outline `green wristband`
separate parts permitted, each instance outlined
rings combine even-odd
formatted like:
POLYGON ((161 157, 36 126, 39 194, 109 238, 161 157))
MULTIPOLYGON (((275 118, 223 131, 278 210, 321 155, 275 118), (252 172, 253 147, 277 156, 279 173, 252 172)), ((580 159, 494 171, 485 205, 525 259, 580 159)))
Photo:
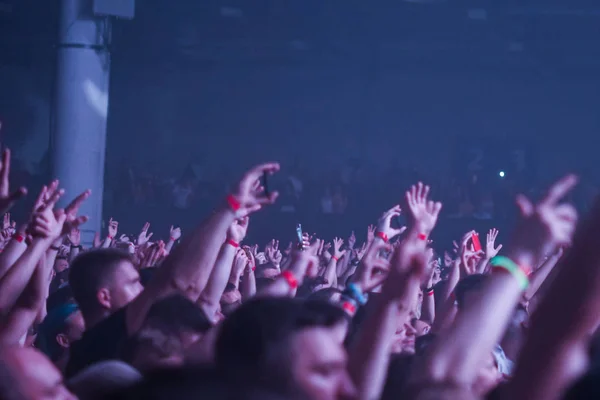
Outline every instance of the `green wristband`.
POLYGON ((491 259, 490 264, 495 268, 500 268, 505 270, 509 272, 518 282, 522 290, 526 290, 529 285, 529 280, 527 276, 523 270, 514 262, 510 259, 506 257, 502 256, 497 256, 491 259))

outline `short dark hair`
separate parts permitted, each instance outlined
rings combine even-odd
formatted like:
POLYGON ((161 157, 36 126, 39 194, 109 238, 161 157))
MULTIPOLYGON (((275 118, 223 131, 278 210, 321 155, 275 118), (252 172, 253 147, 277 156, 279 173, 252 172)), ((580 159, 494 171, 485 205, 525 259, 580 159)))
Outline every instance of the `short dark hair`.
POLYGON ((189 331, 199 333, 206 333, 212 326, 211 322, 200 308, 193 302, 186 297, 180 294, 175 294, 158 301, 152 305, 146 318, 146 325, 150 325, 172 333, 178 333, 182 331, 189 331))
POLYGON ((480 290, 487 278, 487 276, 482 274, 472 274, 460 280, 456 286, 455 291, 455 297, 458 304, 458 308, 461 309, 465 306, 465 298, 467 294, 480 290))
POLYGON ((223 322, 215 346, 215 361, 218 368, 229 372, 234 379, 259 381, 270 386, 278 385, 277 389, 288 391, 291 382, 289 371, 286 367, 288 344, 294 334, 311 327, 331 327, 348 317, 342 309, 325 301, 305 301, 287 298, 256 298, 244 304, 235 311, 223 322))
POLYGON ((74 298, 78 304, 84 316, 96 310, 99 306, 96 296, 98 290, 104 286, 112 276, 119 264, 123 262, 129 262, 133 264, 133 260, 129 254, 123 251, 115 249, 100 249, 82 253, 73 261, 69 270, 69 282, 74 298))
POLYGON ((180 339, 180 333, 205 333, 213 326, 202 310, 193 302, 181 294, 175 294, 153 304, 148 313, 143 325, 138 332, 123 345, 121 351, 121 358, 127 362, 132 362, 138 351, 154 351, 165 356, 174 351, 181 351, 183 344, 180 339), (169 337, 171 347, 165 348, 161 340, 169 337))

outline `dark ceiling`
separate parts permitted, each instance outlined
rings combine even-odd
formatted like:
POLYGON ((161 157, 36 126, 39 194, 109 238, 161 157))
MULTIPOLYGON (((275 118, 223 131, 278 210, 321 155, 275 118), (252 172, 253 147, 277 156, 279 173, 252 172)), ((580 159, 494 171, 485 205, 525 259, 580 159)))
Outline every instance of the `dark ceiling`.
MULTIPOLYGON (((135 20, 114 23, 113 61, 134 68, 151 65, 157 68, 169 68, 175 65, 194 67, 199 64, 281 64, 362 68, 368 71, 384 69, 446 73, 553 76, 576 79, 600 76, 600 6, 593 0, 415 0, 411 1, 395 0, 252 0, 138 0, 135 20)), ((51 62, 58 0, 0 0, 0 62, 25 64, 51 62)))

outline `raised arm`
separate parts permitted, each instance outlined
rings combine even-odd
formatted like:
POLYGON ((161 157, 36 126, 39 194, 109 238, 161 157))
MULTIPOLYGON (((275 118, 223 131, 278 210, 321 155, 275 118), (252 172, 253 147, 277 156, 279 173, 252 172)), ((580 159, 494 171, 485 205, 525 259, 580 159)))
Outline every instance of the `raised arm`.
POLYGON ((240 244, 245 237, 247 232, 249 217, 246 217, 232 223, 227 232, 227 241, 222 245, 213 269, 207 284, 205 288, 199 297, 197 303, 204 311, 207 316, 212 319, 215 314, 219 310, 220 300, 230 278, 235 257, 239 250, 240 244))
POLYGON ((479 369, 500 339, 509 320, 527 285, 526 271, 530 265, 534 265, 549 251, 560 245, 569 242, 574 228, 573 207, 558 204, 559 200, 569 192, 576 182, 576 177, 569 176, 553 185, 548 194, 539 204, 534 206, 524 196, 520 196, 517 200, 521 213, 521 219, 514 233, 507 254, 508 258, 492 260, 493 272, 484 284, 482 288, 457 316, 453 325, 428 348, 423 358, 412 371, 411 383, 451 382, 466 385, 471 385, 479 369), (565 209, 570 210, 568 219, 564 214, 565 209))
POLYGON ((257 290, 256 287, 256 278, 254 273, 256 266, 256 261, 252 253, 249 248, 243 248, 248 258, 248 262, 244 270, 241 283, 239 288, 243 301, 247 301, 255 295, 257 290))
POLYGON ((245 217, 258 210, 265 205, 274 203, 279 193, 274 192, 266 196, 263 189, 255 185, 264 173, 272 174, 279 170, 279 163, 268 163, 256 167, 246 173, 233 192, 227 199, 208 219, 189 235, 181 243, 168 257, 144 290, 127 308, 127 325, 130 333, 137 331, 143 322, 150 307, 155 301, 175 292, 180 292, 195 300, 205 288, 221 246, 225 240, 226 232, 235 219, 245 217))
MULTIPOLYGON (((54 219, 53 207, 63 194, 64 191, 58 189, 51 193, 49 198, 34 213, 30 227, 34 227, 38 233, 38 236, 45 236, 51 239, 50 243, 46 240, 40 240, 34 241, 30 245, 9 270, 0 280, 0 314, 7 315, 12 308, 32 277, 37 264, 40 259, 45 253, 50 245, 61 233, 57 235, 52 235, 52 222, 54 219)), ((60 211, 60 227, 62 230, 66 217, 64 211, 60 211)))
MULTIPOLYGON (((414 309, 416 302, 421 282, 426 279, 427 270, 426 249, 426 240, 416 235, 410 235, 399 245, 392 258, 389 275, 384 284, 381 296, 369 318, 364 323, 356 345, 350 353, 349 370, 359 392, 359 399, 369 400, 379 398, 382 393, 389 362, 391 342, 398 326, 404 321, 408 321, 410 312, 414 309)), ((413 222, 421 225, 416 229, 425 230, 430 233, 435 225, 441 208, 441 203, 435 203, 427 200, 428 187, 425 191, 418 192, 411 190, 406 194, 413 222)))
MULTIPOLYGON (((516 371, 507 394, 511 399, 550 400, 562 398, 565 389, 587 370, 589 359, 589 342, 600 323, 600 256, 597 243, 600 236, 600 199, 597 200, 587 220, 583 221, 574 239, 572 247, 567 253, 541 302, 531 318, 527 340, 519 358, 516 371)), ((564 216, 571 219, 575 217, 574 211, 566 208, 563 211, 564 216)))
POLYGON ((530 276, 530 284, 528 288, 524 294, 524 301, 530 301, 536 294, 540 288, 560 259, 563 253, 562 247, 548 257, 537 270, 533 272, 530 276))

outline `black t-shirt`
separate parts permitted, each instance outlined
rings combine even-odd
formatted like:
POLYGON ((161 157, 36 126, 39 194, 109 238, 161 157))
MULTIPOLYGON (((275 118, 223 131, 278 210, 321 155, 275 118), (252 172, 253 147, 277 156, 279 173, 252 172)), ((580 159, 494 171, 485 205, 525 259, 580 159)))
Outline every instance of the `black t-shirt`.
POLYGON ((69 378, 75 375, 87 367, 98 362, 102 361, 118 359, 122 344, 128 337, 126 322, 126 307, 124 307, 96 325, 85 331, 81 339, 73 343, 70 348, 70 358, 65 373, 66 377, 69 378))

